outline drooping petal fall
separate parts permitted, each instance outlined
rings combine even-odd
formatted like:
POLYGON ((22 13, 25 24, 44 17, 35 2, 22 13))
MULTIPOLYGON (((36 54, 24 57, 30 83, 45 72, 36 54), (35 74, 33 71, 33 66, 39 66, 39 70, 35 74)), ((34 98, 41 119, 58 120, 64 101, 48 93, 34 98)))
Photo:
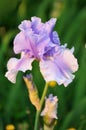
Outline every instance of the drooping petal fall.
POLYGON ((24 71, 28 70, 31 70, 32 68, 31 63, 32 63, 34 59, 31 58, 31 59, 27 57, 25 57, 20 59, 14 58, 12 58, 8 61, 7 66, 8 71, 7 71, 5 75, 8 79, 9 80, 14 83, 16 82, 16 78, 18 71, 26 72, 24 71))
POLYGON ((68 49, 63 49, 65 50, 61 51, 61 53, 56 52, 55 56, 51 57, 51 59, 45 60, 41 60, 40 65, 40 69, 43 76, 46 81, 46 82, 55 81, 59 84, 59 85, 64 84, 65 87, 68 86, 69 83, 71 83, 75 76, 72 74, 73 72, 77 71, 78 67, 77 59, 73 56, 72 52, 68 49))

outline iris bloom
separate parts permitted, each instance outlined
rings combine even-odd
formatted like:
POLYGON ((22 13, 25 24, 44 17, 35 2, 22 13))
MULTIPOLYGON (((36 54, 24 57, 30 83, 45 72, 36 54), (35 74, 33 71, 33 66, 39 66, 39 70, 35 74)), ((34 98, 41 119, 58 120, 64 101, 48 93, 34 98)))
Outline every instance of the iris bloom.
POLYGON ((57 96, 53 96, 51 93, 48 98, 45 99, 45 107, 43 111, 41 112, 41 116, 45 116, 51 119, 57 119, 57 103, 58 99, 57 96))
POLYGON ((56 31, 53 31, 54 25, 55 27, 56 20, 55 18, 51 18, 48 22, 44 23, 42 23, 40 18, 34 17, 33 18, 32 16, 31 21, 27 20, 24 20, 19 26, 20 31, 17 35, 14 40, 13 51, 14 49, 15 54, 17 54, 21 53, 21 58, 19 59, 15 58, 11 58, 8 62, 7 66, 8 70, 5 76, 12 82, 14 83, 16 82, 16 78, 18 71, 22 71, 25 72, 26 70, 30 70, 32 69, 32 65, 31 65, 34 60, 38 60, 39 62, 40 70, 46 82, 52 81, 56 81, 59 85, 64 84, 64 86, 67 86, 74 78, 73 72, 77 71, 78 67, 77 59, 74 57, 73 53, 73 49, 69 50, 70 49, 66 48, 66 45, 62 46, 60 45, 60 41, 58 35, 56 31))

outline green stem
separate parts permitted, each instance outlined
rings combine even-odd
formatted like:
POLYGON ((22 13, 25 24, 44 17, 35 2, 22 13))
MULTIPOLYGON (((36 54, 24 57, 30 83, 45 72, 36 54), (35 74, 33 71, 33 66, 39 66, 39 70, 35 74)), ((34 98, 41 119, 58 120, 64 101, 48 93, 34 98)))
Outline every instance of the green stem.
POLYGON ((47 92, 48 88, 48 84, 47 82, 44 88, 43 94, 41 98, 40 103, 41 107, 39 111, 36 112, 35 124, 34 129, 34 130, 38 130, 38 123, 39 125, 38 121, 39 123, 39 118, 42 106, 47 92))

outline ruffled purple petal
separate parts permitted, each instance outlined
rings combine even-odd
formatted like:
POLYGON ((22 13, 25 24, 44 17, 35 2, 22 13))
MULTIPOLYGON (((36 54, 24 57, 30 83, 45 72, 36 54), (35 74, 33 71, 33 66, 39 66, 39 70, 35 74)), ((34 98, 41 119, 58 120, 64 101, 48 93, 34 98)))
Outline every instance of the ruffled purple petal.
POLYGON ((44 54, 49 50, 54 47, 56 46, 51 42, 51 41, 49 37, 45 34, 42 35, 41 34, 39 39, 36 47, 37 47, 37 50, 40 57, 40 59, 42 55, 42 58, 44 54))
POLYGON ((53 43, 60 45, 60 40, 58 35, 56 31, 52 32, 52 34, 50 36, 51 39, 53 43))
POLYGON ((39 34, 41 32, 43 25, 43 23, 42 23, 40 18, 34 16, 34 17, 31 18, 32 24, 31 22, 31 27, 35 34, 39 34))
POLYGON ((23 21, 22 21, 20 25, 18 27, 21 31, 25 31, 31 28, 31 22, 29 20, 25 20, 23 21))
POLYGON ((24 32, 20 32, 19 35, 18 33, 14 40, 14 48, 13 48, 15 53, 17 54, 22 52, 23 51, 29 50, 30 48, 27 40, 25 36, 24 32))
POLYGON ((34 54, 36 50, 35 42, 36 42, 35 36, 34 36, 32 31, 30 30, 24 32, 22 31, 15 37, 14 42, 14 52, 17 54, 22 52, 26 52, 29 51, 33 54, 31 55, 36 55, 34 54), (35 47, 35 51, 34 49, 35 47))
POLYGON ((44 23, 42 23, 40 18, 36 17, 32 17, 31 19, 32 21, 32 25, 31 23, 32 27, 31 25, 33 31, 37 34, 42 33, 46 33, 47 35, 51 35, 50 34, 52 31, 54 27, 56 22, 56 18, 51 18, 48 22, 44 23))
MULTIPOLYGON (((14 51, 16 54, 20 53, 24 51, 31 51, 32 55, 33 56, 37 58, 37 57, 39 58, 38 54, 39 55, 42 55, 44 53, 45 47, 52 46, 54 46, 54 44, 52 44, 52 39, 51 41, 49 34, 50 36, 50 33, 52 30, 55 24, 56 20, 55 18, 51 19, 47 22, 44 24, 45 23, 41 23, 41 19, 36 17, 33 17, 31 18, 32 22, 28 21, 29 20, 24 20, 19 26, 19 27, 21 31, 19 34, 18 33, 14 40, 14 51), (39 30, 39 34, 38 32, 39 30)), ((56 41, 55 34, 53 35, 53 39, 54 43, 56 41)))
POLYGON ((40 69, 43 76, 46 82, 55 81, 59 84, 59 85, 64 84, 64 86, 67 86, 71 81, 72 83, 72 81, 74 77, 71 73, 69 75, 67 71, 66 73, 68 74, 64 75, 63 72, 59 69, 62 69, 58 67, 56 63, 51 60, 48 61, 41 61, 40 64, 40 69))
POLYGON ((44 27, 45 32, 48 32, 46 33, 50 35, 54 27, 56 22, 56 18, 52 18, 47 22, 45 23, 43 29, 44 27))
POLYGON ((34 59, 26 57, 24 57, 20 59, 14 58, 12 58, 8 61, 7 66, 8 71, 7 71, 5 75, 11 82, 15 83, 16 82, 16 78, 18 71, 20 71, 24 72, 28 70, 31 70, 32 68, 32 66, 31 65, 34 59))
POLYGON ((71 50, 67 49, 65 49, 65 52, 64 50, 62 58, 64 63, 65 65, 66 63, 67 68, 72 72, 76 72, 78 69, 78 64, 77 60, 72 53, 74 49, 72 48, 71 50))
POLYGON ((52 81, 56 81, 59 85, 64 84, 64 86, 66 86, 70 83, 71 83, 75 76, 72 74, 73 72, 77 71, 78 67, 78 64, 76 59, 73 55, 70 50, 67 49, 65 50, 60 54, 60 53, 56 55, 54 56, 56 57, 50 57, 50 59, 46 60, 42 60, 40 63, 40 69, 42 74, 44 78, 47 82, 52 81))

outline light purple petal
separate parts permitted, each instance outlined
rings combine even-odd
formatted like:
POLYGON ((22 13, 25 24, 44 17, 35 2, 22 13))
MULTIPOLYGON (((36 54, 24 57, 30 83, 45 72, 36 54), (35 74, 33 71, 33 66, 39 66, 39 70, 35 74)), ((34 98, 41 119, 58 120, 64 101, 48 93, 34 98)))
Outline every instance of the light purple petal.
POLYGON ((54 31, 53 33, 52 31, 51 38, 52 42, 56 44, 60 45, 60 40, 58 35, 56 31, 54 31))
POLYGON ((20 59, 12 58, 8 61, 7 68, 8 70, 5 75, 11 82, 15 83, 16 82, 16 78, 18 71, 26 72, 24 71, 28 70, 31 70, 32 68, 31 63, 32 63, 34 59, 26 57, 24 57, 20 59))
POLYGON ((58 67, 56 63, 51 60, 48 61, 44 61, 40 62, 40 69, 43 76, 46 82, 55 81, 59 84, 59 85, 64 84, 64 86, 67 86, 71 81, 72 83, 72 81, 74 77, 71 73, 68 74, 67 72, 65 76, 63 73, 63 71, 62 73, 60 69, 62 69, 58 67))
MULTIPOLYGON (((52 42, 50 38, 49 34, 52 30, 55 24, 56 20, 55 18, 51 19, 47 22, 45 24, 41 23, 41 19, 36 17, 32 17, 32 24, 30 21, 26 20, 23 21, 19 26, 20 30, 23 30, 18 34, 17 35, 14 40, 14 52, 17 54, 22 52, 23 51, 31 51, 32 55, 33 56, 37 58, 38 57, 39 59, 39 56, 37 55, 42 55, 45 49, 45 47, 50 46, 54 46, 54 44, 52 44, 52 42), (41 33, 37 33, 38 30, 41 33), (38 52, 39 54, 37 54, 38 52)), ((55 40, 57 38, 54 38, 54 42, 55 40)))
POLYGON ((21 31, 25 31, 31 28, 31 22, 29 20, 25 20, 23 21, 22 21, 20 25, 18 27, 21 31))
POLYGON ((34 33, 39 34, 40 33, 42 29, 43 23, 42 23, 40 18, 34 16, 34 17, 31 18, 32 21, 31 26, 31 27, 34 32, 34 33))
POLYGON ((5 77, 10 81, 13 83, 16 83, 16 78, 18 71, 14 71, 12 70, 7 72, 6 71, 5 77))
POLYGON ((66 64, 68 69, 70 69, 71 72, 74 72, 78 70, 78 65, 77 60, 72 53, 72 51, 68 49, 67 49, 63 52, 63 56, 62 56, 64 64, 66 64))
POLYGON ((8 79, 9 80, 14 83, 16 82, 16 76, 18 72, 18 71, 14 69, 17 64, 17 60, 18 61, 16 58, 12 58, 8 61, 7 66, 7 68, 8 70, 5 75, 8 79))
POLYGON ((18 33, 14 40, 14 52, 17 54, 25 50, 28 50, 29 48, 27 41, 25 37, 24 32, 20 32, 19 35, 18 33))
POLYGON ((54 47, 56 46, 51 42, 51 41, 49 37, 45 34, 38 36, 41 38, 39 38, 37 46, 36 45, 39 55, 39 56, 43 56, 48 50, 45 48, 49 48, 49 50, 54 47))
POLYGON ((73 55, 71 51, 67 49, 64 49, 66 50, 62 50, 64 51, 60 53, 62 54, 58 53, 56 53, 58 54, 54 56, 56 57, 51 57, 48 59, 44 61, 43 59, 40 63, 40 69, 42 74, 44 78, 47 82, 52 81, 56 81, 59 85, 64 84, 64 86, 66 86, 70 83, 71 83, 75 76, 72 74, 73 72, 77 71, 78 67, 78 64, 76 59, 73 55))
MULTIPOLYGON (((17 35, 14 40, 14 52, 17 54, 22 52, 23 51, 27 52, 25 51, 31 51, 33 55, 34 51, 33 53, 34 50, 33 49, 35 46, 35 39, 33 35, 33 32, 30 30, 24 32, 22 31, 18 34, 17 35)), ((36 49, 36 48, 35 47, 35 49, 36 49)))
POLYGON ((49 21, 44 24, 45 33, 46 31, 48 35, 49 33, 49 36, 52 31, 54 27, 56 22, 56 18, 51 18, 49 21))
POLYGON ((36 58, 40 59, 39 58, 39 56, 42 56, 45 52, 45 48, 48 47, 53 47, 56 45, 52 43, 48 35, 44 34, 38 34, 40 35, 34 34, 32 33, 34 32, 28 32, 30 31, 22 32, 24 31, 21 32, 15 37, 14 42, 14 51, 16 54, 24 51, 25 52, 29 51, 30 54, 36 58))

